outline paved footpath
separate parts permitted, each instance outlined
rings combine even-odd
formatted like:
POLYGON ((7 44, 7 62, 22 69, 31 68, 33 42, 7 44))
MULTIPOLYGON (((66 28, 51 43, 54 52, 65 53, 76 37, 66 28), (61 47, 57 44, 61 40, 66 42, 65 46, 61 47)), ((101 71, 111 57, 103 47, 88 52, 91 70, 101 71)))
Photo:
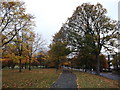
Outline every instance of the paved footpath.
POLYGON ((100 73, 101 76, 106 77, 111 79, 120 81, 120 75, 118 75, 110 73, 100 73))
POLYGON ((75 74, 74 74, 67 70, 63 70, 62 74, 60 76, 57 81, 53 84, 51 88, 76 88, 77 89, 76 77, 75 74))
MULTIPOLYGON (((118 75, 110 73, 100 73, 100 76, 107 77, 107 78, 120 81, 120 75, 118 75)), ((96 72, 93 72, 87 71, 87 73, 94 74, 96 74, 96 72)), ((83 70, 79 69, 74 69, 73 67, 73 70, 75 70, 83 72, 83 70)))

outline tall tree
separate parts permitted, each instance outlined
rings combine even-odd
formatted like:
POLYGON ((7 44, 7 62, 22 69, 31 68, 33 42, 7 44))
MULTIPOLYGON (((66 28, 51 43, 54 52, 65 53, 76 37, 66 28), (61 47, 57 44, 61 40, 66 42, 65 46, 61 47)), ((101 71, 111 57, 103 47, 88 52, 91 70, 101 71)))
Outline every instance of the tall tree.
POLYGON ((16 45, 17 54, 14 54, 20 57, 19 58, 20 70, 19 70, 21 73, 21 62, 24 49, 24 42, 26 38, 25 37, 24 32, 30 32, 28 31, 32 30, 32 26, 34 26, 34 20, 33 22, 34 17, 30 14, 26 14, 26 12, 25 3, 23 2, 16 2, 12 1, 14 2, 1 2, 0 5, 0 25, 1 29, 0 27, 0 32, 2 36, 2 45, 3 49, 4 49, 6 45, 10 43, 16 45))
MULTIPOLYGON (((89 3, 83 3, 83 4, 77 7, 73 14, 67 21, 63 27, 64 28, 64 32, 66 32, 66 37, 69 43, 69 44, 74 50, 79 52, 82 47, 87 42, 82 42, 86 36, 87 35, 89 35, 92 39, 91 45, 92 45, 95 56, 96 54, 97 68, 97 73, 99 76, 100 72, 100 63, 99 56, 103 47, 105 48, 103 49, 112 50, 113 48, 111 42, 114 43, 115 38, 116 39, 117 27, 117 22, 114 20, 113 20, 106 16, 107 10, 99 3, 98 3, 95 5, 93 5, 89 3)), ((88 45, 89 46, 91 47, 92 46, 88 45)))
POLYGON ((27 45, 28 52, 29 62, 29 70, 31 70, 31 61, 33 56, 37 53, 43 50, 43 49, 46 44, 44 40, 43 41, 41 35, 37 34, 35 35, 34 33, 32 36, 32 32, 29 36, 30 39, 26 41, 27 45))
POLYGON ((27 27, 32 26, 33 22, 33 18, 34 18, 32 15, 28 14, 27 15, 25 11, 26 9, 24 5, 26 3, 22 2, 16 2, 12 1, 14 2, 0 2, 0 32, 2 36, 2 41, 1 39, 2 43, 2 47, 9 43, 15 38, 19 31, 21 31, 27 27))
POLYGON ((62 27, 61 30, 53 36, 53 41, 51 45, 50 43, 50 50, 48 51, 49 59, 53 61, 55 63, 56 67, 58 67, 60 63, 64 62, 66 60, 66 56, 70 53, 70 50, 68 46, 67 48, 67 43, 64 39, 63 40, 64 36, 62 32, 62 27))

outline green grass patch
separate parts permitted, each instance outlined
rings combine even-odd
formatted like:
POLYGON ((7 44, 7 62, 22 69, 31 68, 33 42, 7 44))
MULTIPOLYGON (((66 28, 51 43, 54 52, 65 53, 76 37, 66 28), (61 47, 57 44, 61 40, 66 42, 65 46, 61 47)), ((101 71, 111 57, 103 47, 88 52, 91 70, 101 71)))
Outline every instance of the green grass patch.
POLYGON ((35 69, 30 71, 28 70, 23 70, 20 74, 20 72, 17 71, 19 70, 3 70, 2 73, 2 87, 5 88, 49 88, 53 83, 53 82, 57 80, 59 76, 61 71, 56 72, 56 70, 54 69, 35 69))
POLYGON ((117 80, 112 80, 101 76, 95 75, 94 75, 87 73, 75 71, 73 72, 76 74, 77 80, 79 87, 80 88, 120 88, 119 83, 120 85, 120 82, 116 81, 117 80))

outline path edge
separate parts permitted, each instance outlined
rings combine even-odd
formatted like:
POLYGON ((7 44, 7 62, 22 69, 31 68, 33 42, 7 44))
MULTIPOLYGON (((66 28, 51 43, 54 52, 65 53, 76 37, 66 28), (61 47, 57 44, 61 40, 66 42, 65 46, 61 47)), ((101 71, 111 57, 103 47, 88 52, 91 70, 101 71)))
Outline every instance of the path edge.
POLYGON ((58 81, 58 80, 62 74, 62 72, 61 72, 57 80, 52 83, 50 86, 50 87, 47 88, 51 88, 53 84, 57 83, 55 82, 57 81, 58 81))

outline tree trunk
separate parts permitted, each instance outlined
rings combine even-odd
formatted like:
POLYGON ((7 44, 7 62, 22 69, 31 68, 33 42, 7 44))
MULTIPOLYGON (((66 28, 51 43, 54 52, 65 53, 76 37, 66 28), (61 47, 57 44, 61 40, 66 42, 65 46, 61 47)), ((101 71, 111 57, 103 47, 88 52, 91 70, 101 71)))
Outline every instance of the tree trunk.
POLYGON ((22 71, 21 68, 22 70, 21 65, 21 58, 19 61, 19 72, 23 72, 22 71))
POLYGON ((100 75, 100 65, 99 54, 96 54, 97 66, 96 71, 97 69, 97 75, 100 75))
POLYGON ((27 69, 27 63, 23 64, 25 65, 25 69, 27 69))
POLYGON ((30 56, 29 63, 29 70, 31 70, 31 58, 30 56))
POLYGON ((56 61, 56 71, 60 70, 59 69, 59 61, 60 60, 56 61))
POLYGON ((14 63, 11 68, 14 69, 15 65, 14 63))

